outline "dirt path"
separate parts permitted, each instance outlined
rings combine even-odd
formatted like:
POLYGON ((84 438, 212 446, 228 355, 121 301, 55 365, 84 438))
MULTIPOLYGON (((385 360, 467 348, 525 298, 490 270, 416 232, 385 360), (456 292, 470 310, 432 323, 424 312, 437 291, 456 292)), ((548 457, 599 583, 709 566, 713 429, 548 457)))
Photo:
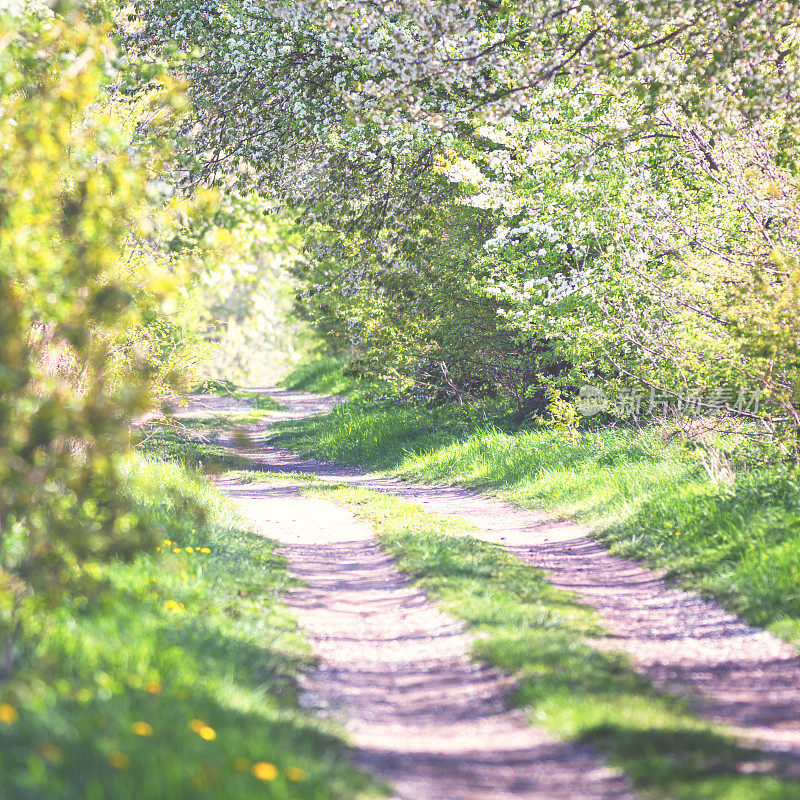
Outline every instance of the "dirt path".
MULTIPOLYGON (((570 522, 558 522, 544 514, 521 510, 462 488, 413 484, 339 465, 304 459, 266 444, 266 428, 255 432, 251 456, 256 467, 267 472, 299 471, 400 496, 434 512, 452 515, 469 521, 483 532, 481 538, 504 546, 526 563, 547 570, 554 585, 573 591, 598 611, 610 635, 592 643, 599 648, 621 650, 629 654, 640 671, 657 686, 690 696, 696 709, 709 718, 737 729, 742 739, 771 752, 788 756, 800 766, 800 659, 795 649, 767 632, 749 626, 717 605, 694 593, 672 588, 655 573, 632 561, 614 557, 590 539, 586 527, 570 522)), ((286 406, 286 411, 275 413, 278 419, 298 418, 334 407, 336 399, 279 390, 267 391, 286 406)))
MULTIPOLYGON (((556 743, 524 723, 521 713, 505 710, 506 680, 497 672, 474 665, 467 656, 471 638, 410 585, 373 541, 370 529, 335 504, 301 497, 283 485, 227 483, 225 488, 264 534, 282 541, 293 568, 307 586, 291 602, 323 663, 308 687, 314 705, 347 715, 356 746, 355 759, 393 784, 402 798, 456 800, 515 798, 630 798, 631 788, 587 749, 556 743)), ((591 540, 582 526, 516 508, 461 488, 413 484, 343 466, 305 459, 268 445, 266 424, 251 430, 250 460, 263 472, 302 472, 403 497, 431 511, 465 519, 481 530, 479 537, 507 548, 527 563, 546 570, 555 585, 574 591, 598 611, 610 635, 591 643, 599 648, 623 650, 655 685, 687 694, 701 714, 738 729, 741 737, 780 758, 782 770, 800 768, 800 660, 795 649, 770 634, 754 628, 697 595, 671 588, 656 574, 631 561, 613 557, 591 540)), ((287 406, 272 419, 292 419, 331 409, 336 399, 271 389, 268 393, 287 406)), ((228 413, 231 401, 205 399, 206 409, 189 408, 186 413, 228 413)))
MULTIPOLYGON (((377 544, 371 527, 330 501, 307 498, 283 483, 243 483, 224 475, 214 482, 235 501, 254 530, 280 542, 293 574, 305 585, 289 594, 288 602, 321 662, 305 682, 303 703, 341 719, 352 737, 352 761, 389 783, 400 800, 634 800, 635 796, 625 776, 607 766, 601 756, 590 746, 554 741, 547 733, 529 724, 524 713, 506 703, 514 682, 501 672, 472 662, 468 654, 474 637, 412 585, 377 544)), ((194 398, 180 416, 217 416, 247 410, 247 403, 231 398, 207 396, 194 398)), ((296 393, 270 392, 288 406, 278 418, 296 418, 331 408, 332 400, 296 393)), ((279 472, 285 470, 271 458, 281 452, 270 449, 269 464, 279 472)))
POLYGON ((217 482, 236 502, 255 530, 281 543, 293 574, 306 585, 289 596, 290 605, 321 663, 305 687, 307 704, 343 718, 353 740, 353 761, 393 785, 397 797, 410 800, 630 800, 634 797, 625 779, 605 765, 593 748, 558 742, 528 724, 522 711, 507 709, 505 699, 511 686, 508 678, 495 670, 475 664, 468 655, 472 637, 424 596, 394 566, 392 559, 376 545, 371 527, 329 501, 306 498, 284 485, 241 483, 225 477, 217 482))

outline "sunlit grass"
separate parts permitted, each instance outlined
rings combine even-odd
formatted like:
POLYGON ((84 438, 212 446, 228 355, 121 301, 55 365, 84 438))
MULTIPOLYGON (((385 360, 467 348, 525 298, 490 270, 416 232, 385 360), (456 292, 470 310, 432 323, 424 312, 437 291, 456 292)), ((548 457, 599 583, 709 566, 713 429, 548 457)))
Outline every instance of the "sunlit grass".
POLYGON ((706 594, 721 599, 730 610, 791 640, 800 641, 800 484, 788 467, 742 471, 730 482, 713 480, 690 449, 667 443, 656 430, 604 429, 581 432, 573 441, 553 430, 504 430, 442 410, 426 410, 408 404, 375 406, 350 402, 325 416, 279 424, 274 442, 304 454, 385 471, 415 480, 468 486, 516 504, 586 521, 614 553, 640 558, 706 594))
POLYGON ((374 386, 368 382, 356 379, 346 374, 347 359, 343 357, 331 356, 323 358, 315 359, 303 362, 297 366, 281 381, 281 385, 290 390, 313 392, 332 395, 357 396, 374 386))
POLYGON ((0 796, 5 800, 193 800, 198 797, 217 800, 354 798, 374 794, 377 787, 348 764, 339 731, 297 708, 296 676, 309 665, 309 649, 279 597, 292 583, 273 543, 241 527, 221 495, 178 463, 135 457, 127 465, 127 490, 139 515, 161 530, 160 547, 129 564, 113 563, 104 568, 103 578, 114 588, 100 602, 77 596, 64 606, 27 620, 26 638, 32 650, 20 671, 0 688, 0 796))
POLYGON ((515 676, 519 682, 513 701, 527 711, 532 722, 567 740, 589 741, 606 753, 613 765, 620 767, 646 796, 692 800, 787 800, 800 796, 800 782, 781 775, 781 767, 760 754, 737 746, 724 730, 691 714, 683 700, 656 693, 645 680, 636 675, 622 654, 594 650, 584 639, 603 635, 596 616, 568 593, 551 587, 541 571, 527 566, 500 548, 471 537, 468 524, 425 512, 395 497, 310 481, 302 489, 307 493, 345 504, 374 525, 383 546, 397 558, 398 564, 428 594, 480 635, 473 648, 476 657, 515 676), (769 774, 744 774, 755 766, 769 774))

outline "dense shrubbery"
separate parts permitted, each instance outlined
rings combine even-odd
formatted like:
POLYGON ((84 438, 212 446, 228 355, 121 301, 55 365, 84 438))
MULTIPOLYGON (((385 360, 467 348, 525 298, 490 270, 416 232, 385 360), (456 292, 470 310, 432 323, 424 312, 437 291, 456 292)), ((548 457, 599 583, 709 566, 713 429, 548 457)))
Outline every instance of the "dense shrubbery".
POLYGON ((100 103, 108 72, 113 69, 114 47, 100 28, 72 11, 62 17, 45 9, 22 18, 3 17, 2 85, 3 115, 0 121, 0 359, 0 630, 3 678, 15 668, 22 605, 61 600, 64 592, 90 593, 99 588, 98 564, 112 556, 131 557, 142 547, 153 545, 155 533, 136 517, 120 490, 119 463, 127 444, 126 423, 146 408, 153 367, 145 351, 130 347, 122 370, 116 352, 143 325, 146 314, 158 315, 156 293, 143 298, 141 286, 126 269, 139 255, 135 238, 147 221, 147 176, 143 160, 128 150, 111 111, 100 103))
POLYGON ((185 111, 186 99, 158 63, 126 59, 112 40, 107 4, 29 2, 0 13, 0 95, 3 99, 0 120, 0 329, 0 677, 7 677, 18 666, 25 619, 42 604, 58 604, 66 596, 82 596, 92 601, 108 589, 99 567, 111 558, 131 559, 158 536, 120 491, 120 465, 129 448, 129 426, 159 398, 192 377, 201 346, 196 313, 199 302, 194 275, 225 255, 214 229, 228 233, 238 220, 218 204, 216 193, 203 190, 179 197, 171 183, 171 126, 185 111))

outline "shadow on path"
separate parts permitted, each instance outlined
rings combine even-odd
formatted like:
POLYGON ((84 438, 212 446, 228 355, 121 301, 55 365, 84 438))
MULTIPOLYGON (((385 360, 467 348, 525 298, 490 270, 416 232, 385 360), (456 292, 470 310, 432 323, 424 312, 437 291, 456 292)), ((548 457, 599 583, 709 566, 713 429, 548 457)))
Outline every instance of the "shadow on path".
POLYGON ((320 665, 305 681, 304 703, 320 712, 343 718, 353 740, 353 761, 395 786, 399 799, 434 800, 631 800, 634 796, 626 779, 609 767, 593 747, 583 744, 554 742, 546 733, 529 725, 523 711, 509 708, 506 699, 515 684, 500 671, 473 663, 468 654, 474 637, 421 593, 396 568, 392 559, 376 544, 370 527, 342 508, 326 500, 306 498, 291 487, 237 482, 229 477, 216 481, 220 488, 232 497, 257 532, 279 541, 294 576, 306 584, 289 595, 289 605, 312 643, 320 665))
MULTIPOLYGON (((553 585, 576 592, 585 603, 597 610, 609 636, 591 642, 597 648, 622 650, 631 656, 638 670, 658 687, 690 697, 695 709, 712 720, 737 728, 743 740, 777 754, 784 754, 800 760, 800 659, 794 647, 769 633, 749 625, 714 602, 668 585, 657 571, 648 570, 635 562, 613 556, 589 538, 589 529, 573 522, 555 520, 545 514, 519 509, 460 487, 414 484, 350 467, 301 457, 268 444, 268 425, 254 428, 247 456, 254 469, 275 473, 300 472, 399 496, 432 512, 460 517, 481 530, 478 537, 505 547, 527 564, 546 570, 553 585)), ((276 418, 288 419, 331 410, 339 399, 271 389, 263 390, 287 406, 276 418)))

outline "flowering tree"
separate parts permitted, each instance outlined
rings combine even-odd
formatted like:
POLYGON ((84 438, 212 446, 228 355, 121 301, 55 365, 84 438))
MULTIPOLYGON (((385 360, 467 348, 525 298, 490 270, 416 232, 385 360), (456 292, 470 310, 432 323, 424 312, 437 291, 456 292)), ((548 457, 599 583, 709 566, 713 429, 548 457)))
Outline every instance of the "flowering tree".
POLYGON ((416 381, 436 362, 444 384, 460 374, 458 393, 481 391, 478 371, 498 390, 505 379, 488 365, 521 358, 519 371, 544 377, 556 363, 566 386, 587 377, 634 379, 675 394, 691 386, 738 382, 764 389, 775 417, 796 428, 796 178, 796 130, 800 92, 798 3, 647 0, 641 3, 500 0, 496 2, 344 2, 248 0, 224 3, 138 2, 126 29, 132 44, 152 58, 166 58, 188 79, 195 107, 183 126, 186 180, 251 186, 291 204, 309 233, 306 306, 377 368, 416 381), (494 342, 475 368, 465 367, 485 334, 494 342))

